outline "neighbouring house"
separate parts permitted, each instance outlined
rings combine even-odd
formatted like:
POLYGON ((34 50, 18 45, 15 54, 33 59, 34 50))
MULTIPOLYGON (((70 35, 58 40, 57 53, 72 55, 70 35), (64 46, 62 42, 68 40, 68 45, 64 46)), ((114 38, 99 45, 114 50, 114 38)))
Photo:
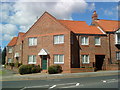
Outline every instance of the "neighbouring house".
POLYGON ((16 63, 17 62, 22 63, 22 62, 23 58, 22 60, 23 54, 23 43, 22 45, 23 41, 23 37, 24 33, 20 32, 19 32, 18 36, 13 38, 8 44, 7 47, 6 60, 7 63, 16 63))
POLYGON ((17 62, 22 62, 22 64, 35 64, 40 65, 40 67, 44 70, 42 71, 47 71, 48 67, 52 65, 57 64, 61 65, 64 73, 69 73, 76 69, 78 69, 78 73, 81 67, 93 67, 97 69, 98 70, 113 70, 118 69, 118 64, 117 64, 120 59, 120 32, 118 24, 119 21, 98 19, 98 16, 95 10, 93 13, 91 26, 87 25, 85 21, 83 21, 61 20, 57 19, 51 15, 47 12, 44 13, 34 24, 26 33, 20 33, 19 32, 18 37, 14 37, 7 46, 7 54, 6 61, 9 63, 13 61, 14 62, 19 61, 17 62))

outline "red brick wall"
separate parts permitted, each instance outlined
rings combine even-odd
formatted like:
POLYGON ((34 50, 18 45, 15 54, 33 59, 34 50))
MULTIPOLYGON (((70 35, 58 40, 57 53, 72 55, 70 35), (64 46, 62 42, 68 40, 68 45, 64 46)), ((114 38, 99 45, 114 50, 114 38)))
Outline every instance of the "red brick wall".
POLYGON ((23 64, 28 64, 28 55, 37 55, 37 65, 38 63, 41 67, 41 59, 39 55, 38 57, 38 54, 42 48, 47 50, 50 54, 50 59, 48 60, 49 64, 49 66, 54 64, 53 57, 54 54, 64 54, 64 64, 61 65, 64 71, 69 72, 70 68, 71 59, 70 52, 71 54, 70 47, 70 31, 63 26, 59 23, 52 17, 47 14, 44 14, 44 17, 43 15, 39 21, 38 19, 38 22, 29 30, 25 36, 26 36, 24 40, 23 49, 23 62, 24 60, 23 64), (65 38, 64 44, 59 44, 57 45, 53 44, 53 36, 56 35, 61 35, 59 34, 64 34, 64 38, 65 38), (36 37, 37 35, 37 46, 28 46, 28 38, 31 37, 36 37))

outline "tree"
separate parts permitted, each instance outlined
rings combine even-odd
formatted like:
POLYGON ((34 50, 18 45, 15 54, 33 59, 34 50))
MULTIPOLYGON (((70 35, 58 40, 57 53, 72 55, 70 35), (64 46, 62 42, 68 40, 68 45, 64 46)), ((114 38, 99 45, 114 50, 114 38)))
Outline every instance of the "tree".
POLYGON ((2 64, 5 64, 6 52, 6 48, 5 46, 2 52, 2 64))

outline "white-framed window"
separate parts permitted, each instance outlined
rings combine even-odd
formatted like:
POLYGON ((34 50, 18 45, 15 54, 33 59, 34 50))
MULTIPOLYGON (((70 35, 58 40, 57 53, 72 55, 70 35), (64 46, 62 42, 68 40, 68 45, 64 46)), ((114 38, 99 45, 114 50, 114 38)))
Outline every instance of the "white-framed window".
POLYGON ((55 54, 54 57, 54 64, 64 64, 64 55, 62 54, 55 54))
POLYGON ((95 45, 101 45, 101 41, 100 37, 95 37, 95 45))
POLYGON ((36 55, 29 55, 28 58, 28 64, 36 64, 36 55))
POLYGON ((83 65, 84 64, 89 64, 89 55, 81 55, 83 65))
POLYGON ((8 47, 8 53, 12 53, 12 47, 8 47))
POLYGON ((12 61, 12 59, 10 58, 8 58, 8 63, 11 63, 12 61))
POLYGON ((115 36, 115 44, 120 44, 120 33, 116 33, 115 36))
POLYGON ((29 41, 29 46, 36 46, 37 44, 37 37, 30 37, 28 41, 29 41))
POLYGON ((120 52, 116 52, 116 59, 119 60, 120 60, 120 52))
POLYGON ((63 44, 64 42, 64 35, 54 35, 54 44, 63 44))
POLYGON ((89 38, 87 37, 81 37, 81 45, 88 45, 89 43, 89 38))

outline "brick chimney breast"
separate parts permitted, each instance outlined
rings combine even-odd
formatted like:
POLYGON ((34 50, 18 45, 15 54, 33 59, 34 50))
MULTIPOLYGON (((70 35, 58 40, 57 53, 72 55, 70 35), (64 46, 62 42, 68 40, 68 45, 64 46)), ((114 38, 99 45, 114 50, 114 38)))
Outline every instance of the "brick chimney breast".
POLYGON ((92 19, 93 21, 98 19, 98 15, 97 15, 96 11, 94 11, 92 17, 92 19))

